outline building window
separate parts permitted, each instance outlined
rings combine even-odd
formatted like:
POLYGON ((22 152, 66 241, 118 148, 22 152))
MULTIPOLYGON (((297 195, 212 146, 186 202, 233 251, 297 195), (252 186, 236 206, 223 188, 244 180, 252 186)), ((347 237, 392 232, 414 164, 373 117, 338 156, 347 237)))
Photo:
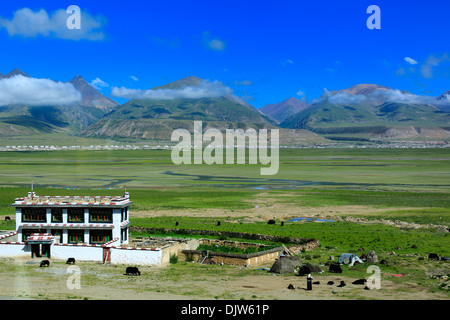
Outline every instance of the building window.
POLYGON ((52 222, 58 223, 59 222, 63 222, 62 213, 62 209, 58 208, 52 208, 51 211, 52 222))
POLYGON ((125 228, 121 229, 121 240, 123 241, 127 241, 128 228, 125 228))
POLYGON ((89 209, 89 222, 97 222, 108 223, 112 223, 112 209, 102 208, 93 208, 89 209))
POLYGON ((84 209, 80 208, 70 208, 72 209, 68 209, 68 222, 71 223, 83 223, 84 221, 84 209))
POLYGON ((128 211, 128 207, 124 207, 126 208, 121 208, 121 222, 125 221, 126 220, 127 220, 128 211))
POLYGON ((51 233, 54 237, 54 242, 57 243, 62 243, 63 235, 63 230, 61 229, 55 229, 51 230, 51 233))
POLYGON ((101 230, 103 231, 96 231, 92 230, 91 232, 90 230, 90 244, 102 244, 111 241, 112 237, 112 231, 108 230, 108 231, 101 230))
POLYGON ((34 233, 38 233, 40 231, 37 229, 22 229, 22 242, 25 242, 27 240, 28 236, 29 236, 34 233))
POLYGON ((22 211, 22 221, 25 222, 46 222, 46 209, 44 208, 23 208, 22 211))
POLYGON ((84 231, 82 230, 68 230, 68 243, 73 244, 80 243, 84 243, 84 231))

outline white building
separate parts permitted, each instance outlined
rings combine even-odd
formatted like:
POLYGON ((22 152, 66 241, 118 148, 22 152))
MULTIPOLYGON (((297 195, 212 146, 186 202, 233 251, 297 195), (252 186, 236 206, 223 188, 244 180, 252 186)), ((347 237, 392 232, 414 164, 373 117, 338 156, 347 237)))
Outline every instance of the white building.
POLYGON ((16 208, 16 226, 17 238, 19 242, 26 242, 30 245, 32 256, 52 256, 50 251, 52 244, 67 244, 102 245, 113 243, 118 246, 128 243, 129 227, 129 207, 132 203, 129 198, 129 193, 125 192, 123 196, 114 197, 108 196, 38 196, 33 192, 29 192, 27 197, 17 198, 11 206, 16 208))
POLYGON ((133 202, 129 198, 129 193, 125 192, 123 196, 38 196, 33 192, 29 192, 27 197, 17 198, 11 206, 16 208, 16 231, 0 234, 0 257, 16 257, 25 256, 61 259, 75 258, 76 260, 101 262, 115 264, 150 265, 160 266, 169 264, 171 254, 177 254, 183 250, 197 248, 198 240, 193 239, 182 243, 168 244, 161 247, 128 247, 130 206, 133 202))

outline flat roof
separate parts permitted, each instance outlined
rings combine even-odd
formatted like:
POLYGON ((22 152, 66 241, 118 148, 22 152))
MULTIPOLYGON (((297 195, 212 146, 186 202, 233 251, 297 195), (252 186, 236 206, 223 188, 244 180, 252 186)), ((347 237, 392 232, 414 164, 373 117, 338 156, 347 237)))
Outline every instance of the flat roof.
POLYGON ((35 206, 39 207, 46 206, 71 207, 88 207, 95 206, 102 207, 104 206, 109 207, 114 206, 118 207, 122 207, 130 205, 133 203, 128 197, 120 196, 26 196, 28 197, 16 198, 14 203, 10 205, 14 207, 29 206, 35 206))

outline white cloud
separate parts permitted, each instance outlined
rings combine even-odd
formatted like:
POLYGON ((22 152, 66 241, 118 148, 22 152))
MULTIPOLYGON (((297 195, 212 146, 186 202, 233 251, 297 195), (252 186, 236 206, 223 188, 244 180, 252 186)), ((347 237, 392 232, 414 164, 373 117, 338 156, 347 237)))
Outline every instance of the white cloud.
POLYGON ((101 29, 105 23, 105 18, 99 16, 95 17, 84 10, 81 10, 81 29, 67 29, 67 20, 71 15, 67 13, 65 9, 60 9, 49 14, 45 9, 34 11, 28 8, 23 8, 14 12, 13 16, 10 20, 0 17, 0 28, 5 28, 10 36, 35 37, 39 36, 75 40, 85 39, 94 41, 103 39, 105 36, 101 29))
POLYGON ((433 54, 432 54, 427 58, 425 62, 421 67, 421 73, 422 77, 429 79, 435 78, 434 77, 434 71, 433 69, 441 64, 441 63, 450 61, 450 59, 449 54, 445 53, 439 57, 433 54))
POLYGON ((324 96, 314 102, 319 102, 328 99, 329 102, 337 104, 347 104, 370 103, 383 103, 387 102, 396 103, 419 104, 431 104, 436 105, 449 103, 445 100, 447 99, 438 100, 434 97, 417 95, 411 93, 393 89, 385 90, 378 90, 366 95, 356 95, 344 92, 340 92, 332 95, 328 90, 324 89, 324 96))
POLYGON ((225 42, 217 38, 213 38, 211 35, 211 32, 207 31, 205 32, 203 32, 203 42, 206 48, 217 51, 221 51, 225 50, 226 45, 225 42))
POLYGON ((135 76, 131 75, 133 76, 130 76, 131 79, 137 82, 140 80, 135 76))
POLYGON ((82 97, 80 92, 70 83, 64 83, 46 79, 40 79, 25 77, 21 75, 19 75, 9 78, 0 79, 0 105, 28 105, 32 106, 53 105, 68 105, 80 101, 82 97))
POLYGON ((405 57, 404 60, 409 63, 413 65, 415 65, 419 63, 415 60, 409 57, 405 57))
POLYGON ((296 95, 297 93, 297 96, 303 97, 301 96, 305 96, 305 94, 302 90, 298 90, 300 91, 297 91, 296 95))
POLYGON ((203 80, 199 85, 190 87, 183 87, 179 89, 165 89, 149 90, 131 89, 123 87, 113 87, 111 94, 111 96, 118 98, 135 99, 165 100, 182 99, 186 99, 213 98, 232 94, 232 89, 228 88, 218 81, 203 80))
POLYGON ((235 80, 234 83, 235 86, 248 86, 252 85, 252 82, 249 80, 245 80, 239 81, 235 80))
POLYGON ((96 89, 99 90, 101 90, 102 87, 109 87, 109 84, 105 82, 99 78, 97 76, 97 78, 91 81, 90 85, 96 89))
POLYGON ((223 41, 216 39, 212 39, 212 40, 208 42, 209 47, 214 50, 219 51, 221 51, 225 49, 225 43, 223 41))
POLYGON ((367 101, 367 97, 364 95, 355 95, 347 93, 338 93, 333 95, 329 95, 328 100, 329 102, 339 104, 355 104, 362 103, 366 101, 367 101))
POLYGON ((281 65, 285 67, 285 66, 294 64, 294 61, 291 59, 286 59, 281 61, 281 65))

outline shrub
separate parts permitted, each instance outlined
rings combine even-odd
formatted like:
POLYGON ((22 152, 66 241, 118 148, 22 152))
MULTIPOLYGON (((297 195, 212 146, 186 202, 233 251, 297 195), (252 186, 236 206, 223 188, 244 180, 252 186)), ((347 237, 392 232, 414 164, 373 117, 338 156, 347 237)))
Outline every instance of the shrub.
POLYGON ((178 255, 174 254, 171 254, 169 260, 170 263, 173 264, 177 264, 178 262, 178 255))

